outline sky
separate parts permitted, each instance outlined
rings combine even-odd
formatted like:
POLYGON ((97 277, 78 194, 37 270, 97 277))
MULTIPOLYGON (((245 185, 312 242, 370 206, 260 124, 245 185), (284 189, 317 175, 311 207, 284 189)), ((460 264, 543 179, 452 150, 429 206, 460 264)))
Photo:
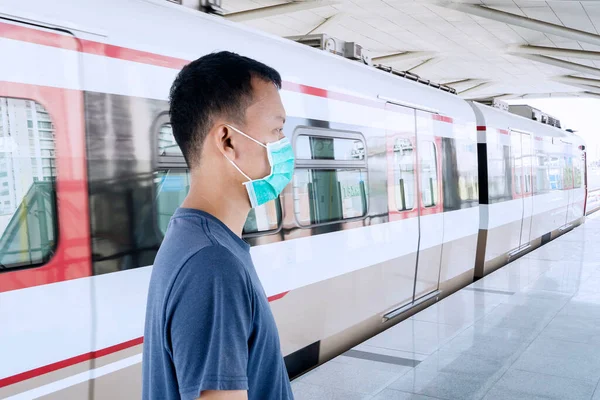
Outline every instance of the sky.
POLYGON ((508 100, 507 103, 512 104, 527 104, 540 110, 560 120, 562 129, 571 129, 585 140, 589 161, 600 160, 600 99, 584 98, 545 98, 543 99, 530 99, 508 100))

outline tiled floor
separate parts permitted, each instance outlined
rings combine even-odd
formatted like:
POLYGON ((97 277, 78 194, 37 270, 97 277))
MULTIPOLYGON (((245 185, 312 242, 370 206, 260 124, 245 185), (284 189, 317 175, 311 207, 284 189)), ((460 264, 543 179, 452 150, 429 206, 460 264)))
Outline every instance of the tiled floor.
POLYGON ((571 399, 600 400, 600 213, 591 218, 583 225, 456 293, 296 380, 292 384, 297 400, 327 399, 416 400, 455 399, 571 399))

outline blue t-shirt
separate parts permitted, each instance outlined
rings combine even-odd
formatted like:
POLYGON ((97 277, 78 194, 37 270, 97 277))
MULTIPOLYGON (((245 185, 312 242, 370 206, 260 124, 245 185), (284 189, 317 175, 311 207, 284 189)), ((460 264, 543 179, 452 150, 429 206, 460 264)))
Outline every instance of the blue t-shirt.
POLYGON ((250 246, 216 218, 199 210, 179 208, 172 217, 163 242, 155 260, 150 283, 147 305, 143 355, 143 400, 197 399, 204 390, 248 390, 248 400, 282 400, 293 399, 289 380, 281 352, 277 328, 267 298, 254 268, 249 251, 250 246))

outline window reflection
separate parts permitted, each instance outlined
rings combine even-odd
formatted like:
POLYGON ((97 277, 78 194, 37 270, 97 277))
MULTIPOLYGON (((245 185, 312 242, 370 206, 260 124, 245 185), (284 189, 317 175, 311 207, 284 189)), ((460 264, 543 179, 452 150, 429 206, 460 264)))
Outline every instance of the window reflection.
POLYGON ((368 203, 368 185, 365 141, 359 133, 340 132, 335 130, 302 128, 311 133, 296 135, 294 146, 296 157, 300 162, 296 164, 293 182, 293 191, 294 211, 296 219, 301 226, 308 226, 328 223, 363 217, 367 215, 368 203), (335 137, 339 134, 347 137, 335 137))
POLYGON ((296 158, 300 160, 345 160, 349 161, 356 160, 364 160, 365 156, 365 149, 363 141, 358 139, 352 139, 329 137, 322 137, 303 135, 299 135, 296 139, 295 148, 296 158))
POLYGON ((421 162, 421 194, 424 207, 430 207, 436 205, 438 202, 438 186, 437 163, 437 157, 435 143, 426 141, 421 143, 421 147, 419 151, 421 162))
POLYGON ((367 170, 353 169, 297 169, 294 176, 294 208, 297 220, 303 226, 339 221, 365 216, 367 212, 367 170))
MULTIPOLYGON (((155 177, 156 195, 157 223, 159 228, 163 234, 166 232, 170 219, 175 211, 181 204, 189 192, 190 184, 190 178, 188 170, 173 170, 162 170, 157 172, 155 177)), ((281 220, 281 211, 279 200, 277 199, 251 210, 244 226, 243 234, 247 235, 255 233, 273 231, 277 229, 281 220)))
POLYGON ((415 162, 414 147, 410 139, 406 138, 399 138, 395 141, 394 148, 394 181, 396 208, 400 211, 410 210, 414 208, 415 173, 414 166, 415 162))
POLYGON ((54 181, 56 176, 55 151, 55 129, 49 114, 43 106, 32 100, 0 97, 0 270, 15 267, 33 265, 47 261, 50 257, 56 242, 55 234, 56 228, 54 181))
POLYGON ((159 156, 182 156, 181 150, 175 140, 171 124, 164 124, 159 128, 158 138, 159 156))

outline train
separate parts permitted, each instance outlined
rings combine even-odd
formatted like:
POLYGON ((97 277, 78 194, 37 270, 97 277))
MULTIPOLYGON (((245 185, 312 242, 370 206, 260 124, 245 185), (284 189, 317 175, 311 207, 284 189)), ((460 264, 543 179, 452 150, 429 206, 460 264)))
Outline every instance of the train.
POLYGON ((186 195, 190 183, 186 164, 174 140, 169 120, 168 90, 178 71, 192 60, 216 50, 230 50, 259 60, 277 69, 283 77, 281 96, 288 116, 283 133, 292 141, 296 157, 294 178, 278 199, 251 211, 242 235, 251 245, 252 257, 275 316, 288 372, 292 379, 315 367, 584 222, 586 211, 586 153, 584 140, 570 132, 490 106, 464 100, 438 85, 424 84, 375 67, 268 34, 162 0, 65 0, 58 2, 4 0, 0 6, 0 321, 0 399, 140 398, 143 332, 147 291, 152 264, 171 215, 186 195))

